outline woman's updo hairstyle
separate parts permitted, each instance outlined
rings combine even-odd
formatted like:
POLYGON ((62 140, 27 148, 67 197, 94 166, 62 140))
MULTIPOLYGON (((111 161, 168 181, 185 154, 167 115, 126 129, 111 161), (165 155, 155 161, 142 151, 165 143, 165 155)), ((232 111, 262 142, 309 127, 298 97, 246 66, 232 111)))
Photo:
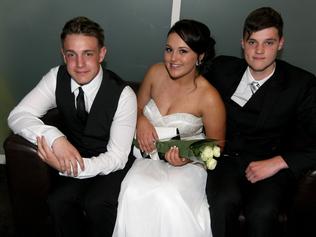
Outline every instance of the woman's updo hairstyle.
POLYGON ((210 66, 215 55, 215 49, 214 47, 216 42, 211 36, 209 28, 204 24, 200 22, 194 20, 188 19, 184 19, 175 23, 168 32, 168 37, 172 33, 177 33, 186 44, 196 53, 197 53, 198 57, 204 53, 204 56, 201 62, 197 62, 197 69, 199 74, 203 74, 207 72, 209 67, 210 66))

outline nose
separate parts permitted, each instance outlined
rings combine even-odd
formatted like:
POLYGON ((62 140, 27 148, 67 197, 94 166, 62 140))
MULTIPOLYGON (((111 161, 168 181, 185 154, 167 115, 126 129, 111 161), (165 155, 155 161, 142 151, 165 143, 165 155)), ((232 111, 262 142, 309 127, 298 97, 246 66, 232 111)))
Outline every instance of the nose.
POLYGON ((264 53, 264 45, 262 44, 258 44, 256 47, 256 53, 260 54, 264 53))
POLYGON ((171 59, 170 57, 171 61, 176 61, 177 57, 177 54, 174 50, 171 54, 171 59))
POLYGON ((77 67, 83 67, 85 63, 84 61, 84 57, 80 55, 77 57, 76 63, 77 67))

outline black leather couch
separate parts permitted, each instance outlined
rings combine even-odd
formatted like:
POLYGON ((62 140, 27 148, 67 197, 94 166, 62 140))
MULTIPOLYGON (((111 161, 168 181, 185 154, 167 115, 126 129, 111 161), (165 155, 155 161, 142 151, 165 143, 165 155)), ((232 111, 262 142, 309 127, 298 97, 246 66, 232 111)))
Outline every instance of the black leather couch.
MULTIPOLYGON (((15 228, 17 236, 40 236, 42 237, 54 235, 46 201, 49 190, 54 181, 54 176, 58 174, 38 158, 36 151, 36 146, 18 135, 11 134, 5 141, 4 147, 6 158, 6 166, 8 179, 8 183, 12 206, 15 228)), ((311 231, 314 223, 316 223, 316 169, 309 171, 299 179, 298 187, 293 199, 285 200, 289 205, 279 217, 282 232, 279 236, 304 236, 311 231)), ((56 108, 46 114, 43 119, 45 123, 59 127, 63 126, 59 124, 58 113, 56 108)), ((240 225, 240 233, 236 233, 236 236, 244 236, 244 217, 241 213, 239 217, 240 225)), ((134 82, 129 83, 133 89, 137 91, 139 84, 134 82)))

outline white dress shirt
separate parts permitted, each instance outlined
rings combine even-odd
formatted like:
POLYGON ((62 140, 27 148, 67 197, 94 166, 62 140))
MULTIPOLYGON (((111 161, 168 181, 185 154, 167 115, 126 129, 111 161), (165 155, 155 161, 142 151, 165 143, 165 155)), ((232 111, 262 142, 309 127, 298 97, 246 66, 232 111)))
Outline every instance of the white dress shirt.
MULTIPOLYGON (((112 122, 108 144, 104 144, 107 148, 107 152, 99 154, 98 156, 87 158, 83 158, 85 167, 83 172, 78 165, 79 170, 77 178, 87 178, 95 176, 99 174, 104 175, 117 170, 124 168, 128 158, 136 125, 137 111, 137 102, 135 92, 127 85, 123 90, 120 96, 117 109, 112 122)), ((31 142, 35 144, 37 136, 44 136, 50 148, 57 137, 66 136, 55 127, 44 124, 39 118, 46 114, 48 110, 57 106, 55 95, 57 74, 59 67, 55 67, 48 72, 36 86, 33 90, 29 92, 11 112, 8 118, 8 123, 13 132, 20 135, 31 142)), ((82 86, 85 96, 85 103, 87 112, 89 112, 102 81, 103 75, 102 67, 101 66, 98 75, 88 84, 82 86)), ((71 78, 71 89, 77 97, 79 85, 71 78)))
POLYGON ((275 70, 275 68, 272 73, 266 77, 260 80, 255 80, 252 75, 248 66, 236 90, 232 96, 231 99, 234 101, 242 107, 244 106, 254 93, 251 91, 250 84, 255 81, 259 83, 260 87, 259 88, 272 76, 275 70))

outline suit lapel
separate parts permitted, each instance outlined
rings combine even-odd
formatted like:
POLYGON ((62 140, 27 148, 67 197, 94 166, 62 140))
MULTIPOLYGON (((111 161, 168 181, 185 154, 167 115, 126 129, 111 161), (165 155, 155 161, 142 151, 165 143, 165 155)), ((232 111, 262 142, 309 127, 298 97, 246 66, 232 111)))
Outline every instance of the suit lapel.
POLYGON ((227 88, 227 90, 225 94, 228 95, 228 96, 230 99, 236 90, 247 68, 247 64, 243 61, 240 68, 232 73, 232 74, 227 77, 230 77, 230 84, 227 88))

